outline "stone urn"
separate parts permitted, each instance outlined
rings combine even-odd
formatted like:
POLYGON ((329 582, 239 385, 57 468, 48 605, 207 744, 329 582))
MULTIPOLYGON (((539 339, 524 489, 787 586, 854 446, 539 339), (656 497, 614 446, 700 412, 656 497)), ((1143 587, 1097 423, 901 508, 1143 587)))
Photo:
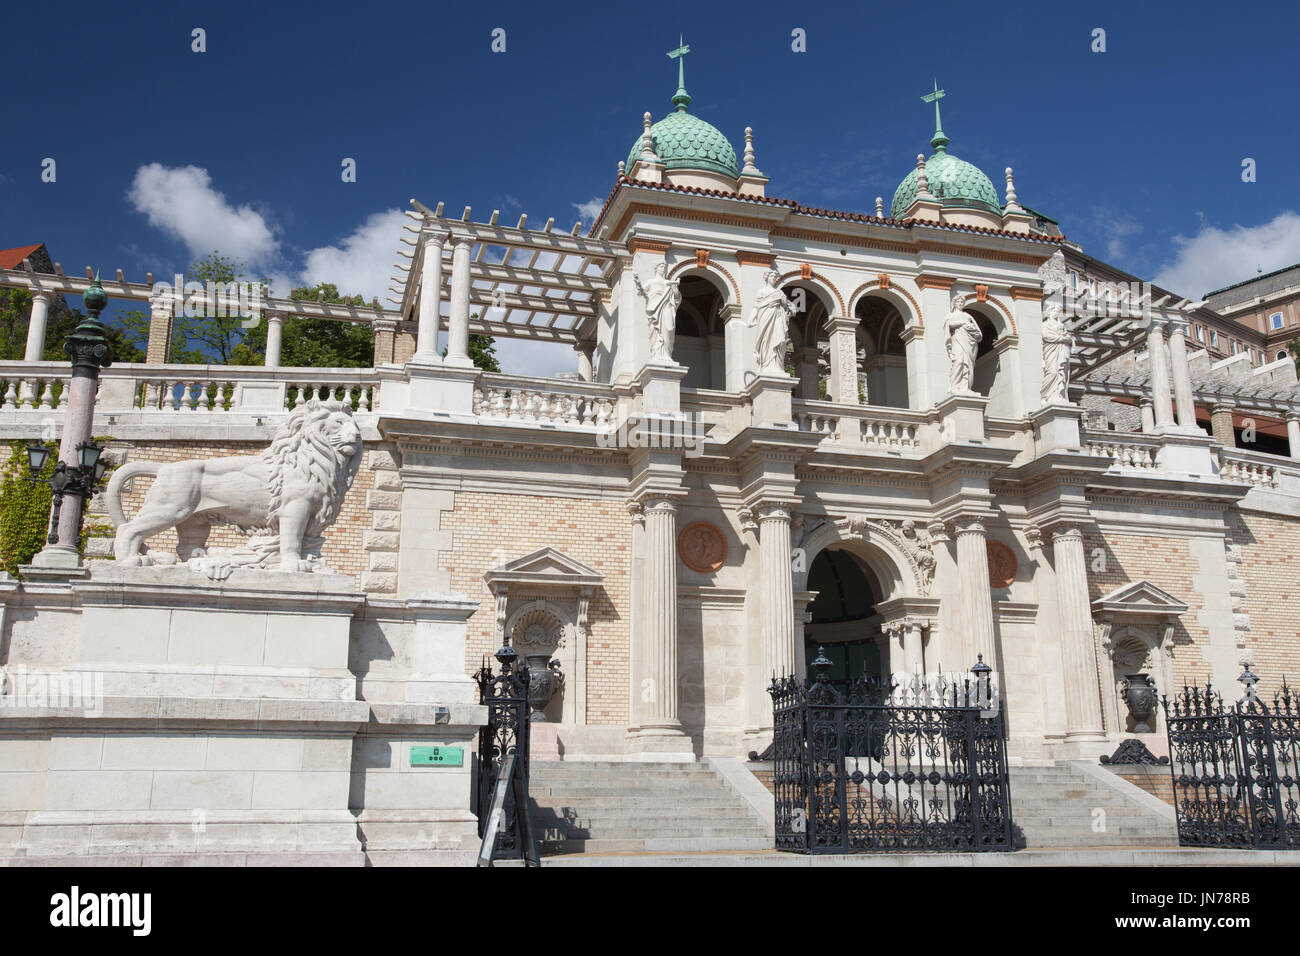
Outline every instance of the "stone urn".
POLYGON ((532 709, 529 719, 535 722, 543 722, 547 720, 544 711, 564 683, 564 678, 559 662, 551 659, 549 653, 527 655, 526 659, 529 675, 529 704, 532 709))
POLYGON ((1157 691, 1154 679, 1146 674, 1132 674, 1126 676, 1122 684, 1121 696, 1138 727, 1150 730, 1150 719, 1157 703, 1157 691))

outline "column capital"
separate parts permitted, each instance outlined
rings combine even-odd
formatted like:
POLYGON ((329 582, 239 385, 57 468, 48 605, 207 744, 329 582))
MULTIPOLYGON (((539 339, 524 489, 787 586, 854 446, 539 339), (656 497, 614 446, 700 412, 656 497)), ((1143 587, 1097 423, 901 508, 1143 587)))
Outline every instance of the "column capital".
POLYGON ((753 509, 747 507, 743 507, 736 512, 739 519, 742 532, 756 532, 759 526, 753 509))
POLYGON ((1185 337, 1190 326, 1190 322, 1187 317, 1181 314, 1172 314, 1167 317, 1166 322, 1171 336, 1176 334, 1185 337))
POLYGON ((960 515, 948 520, 952 526, 957 537, 974 534, 982 537, 986 535, 986 517, 979 515, 960 515))
POLYGON ((1060 541, 1077 541, 1082 542, 1084 535, 1084 529, 1077 524, 1064 524, 1051 528, 1050 532, 1053 543, 1060 541))
POLYGON ((474 241, 473 237, 460 235, 453 237, 453 248, 468 248, 472 247, 474 241))
POLYGON ((1284 421, 1289 423, 1292 422, 1300 423, 1300 409, 1289 409, 1283 413, 1284 421))
POLYGON ((33 289, 31 292, 33 302, 40 301, 46 303, 47 305, 53 300, 53 295, 51 292, 41 289, 33 289))
POLYGON ((858 318, 850 316, 832 316, 825 319, 825 326, 829 333, 842 332, 855 332, 860 322, 858 318))
POLYGON ((444 230, 426 230, 421 235, 421 245, 425 248, 436 247, 441 248, 451 236, 450 231, 444 230))
POLYGON ((283 312, 264 310, 262 314, 269 323, 282 324, 287 315, 283 312))
POLYGON ((755 508, 760 524, 772 521, 781 521, 788 524, 792 520, 793 509, 790 504, 782 502, 761 502, 755 508))
POLYGON ((1165 316, 1158 314, 1152 314, 1148 321, 1148 335, 1155 335, 1163 337, 1165 327, 1168 321, 1165 316))
POLYGON ((644 506, 639 500, 630 500, 625 504, 625 508, 635 524, 644 526, 645 516, 645 511, 644 506))

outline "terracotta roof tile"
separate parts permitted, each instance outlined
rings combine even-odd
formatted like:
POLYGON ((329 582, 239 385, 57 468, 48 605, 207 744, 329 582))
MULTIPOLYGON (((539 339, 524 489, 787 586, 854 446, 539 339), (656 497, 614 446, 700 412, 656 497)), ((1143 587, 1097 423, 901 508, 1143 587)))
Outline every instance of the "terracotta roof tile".
POLYGON ((7 269, 15 269, 20 268, 23 260, 41 248, 44 243, 38 243, 33 245, 0 250, 0 268, 7 269))

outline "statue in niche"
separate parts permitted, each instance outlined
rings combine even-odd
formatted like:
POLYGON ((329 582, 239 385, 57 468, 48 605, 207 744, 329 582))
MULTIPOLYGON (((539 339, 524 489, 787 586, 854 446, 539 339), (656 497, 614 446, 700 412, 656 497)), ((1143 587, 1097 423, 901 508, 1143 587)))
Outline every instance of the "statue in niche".
POLYGON ((759 374, 785 374, 785 355, 789 339, 789 322, 795 311, 795 305, 777 285, 780 277, 776 269, 768 269, 764 275, 764 287, 757 297, 746 326, 752 328, 758 325, 759 331, 755 351, 759 374))
POLYGON ((673 364, 672 354, 675 340, 675 313, 683 300, 678 281, 667 279, 667 263, 661 262, 654 266, 653 276, 645 286, 634 273, 633 278, 637 292, 646 300, 646 313, 650 331, 650 362, 673 364))
POLYGON ((945 322, 947 356, 950 364, 949 375, 949 394, 964 395, 974 394, 973 387, 974 368, 977 350, 983 336, 974 317, 964 310, 965 296, 957 295, 952 298, 952 308, 945 322))
POLYGON ((1043 405, 1068 402, 1068 390, 1071 354, 1075 340, 1066 328, 1061 318, 1061 306, 1052 300, 1043 305, 1042 336, 1042 349, 1043 375, 1041 389, 1043 405))

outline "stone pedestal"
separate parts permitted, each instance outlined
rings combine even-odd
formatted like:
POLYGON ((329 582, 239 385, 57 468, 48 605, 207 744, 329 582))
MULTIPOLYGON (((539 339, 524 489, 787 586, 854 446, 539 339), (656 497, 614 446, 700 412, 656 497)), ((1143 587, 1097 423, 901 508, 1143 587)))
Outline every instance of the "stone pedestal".
POLYGON ((1078 451, 1081 447, 1081 430, 1084 410, 1078 406, 1066 404, 1051 404, 1030 415, 1036 437, 1037 453, 1042 454, 1055 451, 1078 451))
POLYGON ((445 364, 422 364, 417 354, 405 368, 409 377, 408 407, 412 411, 444 412, 469 417, 473 412, 473 395, 475 383, 480 373, 476 367, 459 367, 449 361, 445 364))
POLYGON ((558 724, 543 721, 537 721, 532 723, 529 730, 530 738, 530 759, 534 761, 556 761, 560 759, 558 732, 559 728, 558 724))
POLYGON ((793 390, 798 383, 795 379, 784 375, 756 375, 746 387, 746 392, 752 404, 752 425, 759 427, 795 428, 792 418, 792 404, 793 390))
POLYGON ((941 438, 943 442, 966 441, 985 441, 984 418, 989 399, 974 393, 960 395, 949 395, 936 405, 941 428, 941 438))
POLYGON ((475 605, 460 596, 425 597, 400 610, 406 630, 391 626, 375 641, 357 630, 367 597, 348 576, 238 569, 220 582, 185 567, 126 568, 107 563, 65 584, 70 612, 13 627, 20 652, 10 655, 9 667, 45 666, 47 686, 80 689, 76 699, 26 697, 0 709, 0 749, 14 757, 5 768, 41 784, 9 798, 10 817, 21 817, 2 850, 13 859, 73 858, 131 865, 193 861, 244 864, 362 865, 425 851, 427 862, 471 861, 475 823, 467 810, 469 766, 475 732, 485 717, 463 672, 464 623, 475 605), (358 700, 358 676, 370 673, 383 648, 411 662, 395 686, 415 703, 358 700), (464 748, 462 767, 413 767, 409 746, 426 743, 464 748), (61 647, 53 654, 41 641, 46 634, 61 647))
POLYGON ((681 383, 687 374, 687 369, 679 365, 651 363, 644 366, 636 378, 636 382, 642 394, 642 412, 647 415, 660 414, 677 415, 681 410, 680 395, 681 383))
POLYGON ((1181 433, 1167 429, 1162 435, 1160 449, 1158 453, 1160 466, 1168 472, 1202 478, 1214 477, 1215 467, 1211 447, 1215 442, 1214 438, 1197 428, 1195 432, 1181 433))

